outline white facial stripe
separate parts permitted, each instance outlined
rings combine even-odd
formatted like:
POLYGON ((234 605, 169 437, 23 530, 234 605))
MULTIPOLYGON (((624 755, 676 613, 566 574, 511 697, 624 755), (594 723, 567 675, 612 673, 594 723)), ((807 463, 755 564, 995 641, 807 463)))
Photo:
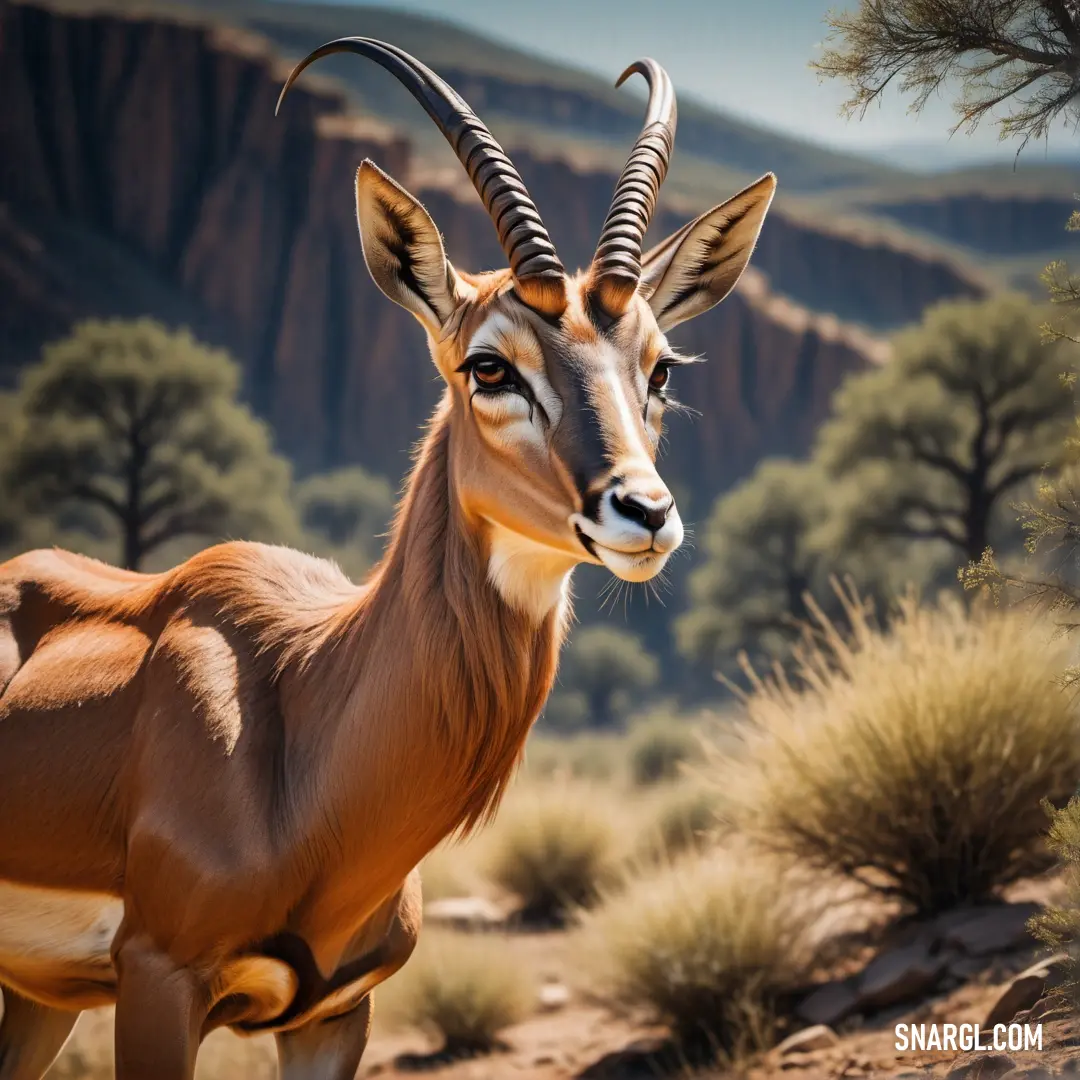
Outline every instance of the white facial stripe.
MULTIPOLYGON (((631 458, 641 458, 649 462, 649 456, 642 440, 638 414, 630 405, 618 370, 617 361, 613 360, 603 366, 600 382, 607 398, 614 410, 619 440, 625 448, 624 455, 631 458)), ((610 424, 611 420, 601 408, 599 412, 601 424, 610 424)))

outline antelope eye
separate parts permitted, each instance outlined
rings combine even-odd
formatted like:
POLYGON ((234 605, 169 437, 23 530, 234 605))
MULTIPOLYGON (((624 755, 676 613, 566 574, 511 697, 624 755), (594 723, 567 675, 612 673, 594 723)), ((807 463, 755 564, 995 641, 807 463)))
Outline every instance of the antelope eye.
POLYGON ((661 390, 667 385, 670 375, 670 370, 669 365, 663 362, 659 362, 655 366, 649 378, 649 384, 650 388, 657 391, 661 390))
POLYGON ((478 384, 485 387, 496 387, 505 383, 508 379, 509 374, 507 365, 503 360, 493 357, 480 357, 472 363, 472 372, 478 384))

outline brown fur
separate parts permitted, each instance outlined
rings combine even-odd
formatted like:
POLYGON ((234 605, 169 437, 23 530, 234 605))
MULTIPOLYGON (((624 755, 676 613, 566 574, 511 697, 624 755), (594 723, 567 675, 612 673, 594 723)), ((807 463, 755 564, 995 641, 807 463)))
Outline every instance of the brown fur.
MULTIPOLYGON (((384 559, 363 586, 354 586, 330 564, 284 549, 237 542, 208 549, 167 574, 137 576, 61 551, 34 551, 0 566, 4 610, 20 662, 0 702, 0 879, 64 889, 96 890, 124 897, 126 934, 147 932, 177 967, 195 966, 209 983, 228 960, 288 931, 304 942, 332 994, 334 973, 374 946, 368 924, 400 922, 386 901, 402 897, 414 930, 419 918, 412 887, 400 892, 414 865, 445 836, 480 823, 497 805, 553 678, 561 627, 554 615, 538 627, 503 604, 486 579, 482 543, 460 518, 448 472, 451 432, 444 404, 421 450, 384 559)), ((59 989, 19 985, 20 992, 56 1004, 59 989)), ((101 996, 75 986, 66 1005, 98 1004, 101 996)), ((269 1019, 232 1007, 228 1022, 239 1025, 269 1019)), ((376 965, 383 978, 405 957, 390 955, 376 965)), ((398 948, 406 956, 413 942, 407 933, 398 948)))

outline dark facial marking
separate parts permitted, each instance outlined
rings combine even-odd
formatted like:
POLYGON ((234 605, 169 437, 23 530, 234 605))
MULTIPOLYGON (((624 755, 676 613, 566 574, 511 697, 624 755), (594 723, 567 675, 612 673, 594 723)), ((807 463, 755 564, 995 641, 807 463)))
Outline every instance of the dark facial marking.
POLYGON ((583 500, 587 502, 590 497, 590 488, 610 467, 609 456, 600 423, 588 393, 586 372, 582 364, 567 351, 559 350, 550 355, 545 348, 545 365, 553 388, 563 403, 562 416, 554 437, 555 450, 568 469, 583 500))

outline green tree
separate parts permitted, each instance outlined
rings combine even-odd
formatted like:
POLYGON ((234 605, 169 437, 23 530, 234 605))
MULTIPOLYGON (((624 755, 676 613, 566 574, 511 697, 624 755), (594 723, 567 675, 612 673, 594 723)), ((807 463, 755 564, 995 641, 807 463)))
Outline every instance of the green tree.
POLYGON ((821 596, 827 591, 829 574, 837 568, 811 540, 827 515, 827 480, 815 464, 782 459, 766 459, 749 478, 718 499, 698 541, 706 557, 689 578, 689 609, 675 621, 678 648, 687 659, 710 664, 741 649, 774 654, 780 653, 799 636, 799 623, 807 617, 806 594, 821 596))
MULTIPOLYGON (((1071 271, 1067 263, 1062 260, 1056 260, 1047 266, 1042 275, 1042 281, 1046 285, 1050 299, 1059 317, 1055 320, 1048 320, 1042 328, 1047 341, 1066 341, 1080 345, 1080 339, 1076 327, 1077 316, 1080 312, 1080 274, 1071 271)), ((1066 226, 1066 231, 1080 231, 1080 211, 1073 211, 1066 226)))
POLYGON ((919 112, 930 98, 952 83, 959 89, 954 104, 958 117, 956 128, 974 129, 983 118, 994 115, 1002 138, 1017 136, 1023 141, 1045 138, 1056 118, 1074 125, 1080 117, 1080 7, 1072 0, 861 0, 854 11, 828 14, 826 21, 831 28, 830 47, 814 66, 821 75, 842 79, 852 90, 843 111, 861 116, 893 84, 913 98, 912 111, 919 112))
POLYGON ((187 331, 173 332, 150 320, 87 321, 76 326, 69 337, 44 349, 42 362, 24 371, 15 396, 15 416, 5 471, 8 490, 29 514, 94 515, 119 537, 123 565, 137 569, 146 556, 165 543, 183 537, 219 538, 243 534, 291 540, 299 532, 289 500, 290 469, 286 461, 273 452, 268 428, 237 401, 239 369, 226 353, 199 344, 187 331))
POLYGON ((1062 357, 1041 342, 1039 310, 1022 297, 1004 296, 985 301, 941 304, 930 310, 921 325, 897 336, 892 360, 878 369, 850 377, 835 395, 832 418, 820 429, 816 453, 824 468, 846 489, 846 496, 835 500, 830 543, 839 549, 882 538, 949 544, 963 562, 978 560, 1003 522, 1008 503, 1049 464, 1060 461, 1073 403, 1061 380, 1062 357))
POLYGON ((589 626, 573 634, 561 667, 560 680, 569 690, 581 693, 587 700, 593 723, 608 729, 616 725, 616 702, 619 695, 645 691, 656 685, 660 675, 659 663, 636 636, 626 631, 606 626, 589 626))
POLYGON ((297 485, 295 497, 302 526, 314 540, 320 553, 334 558, 348 574, 362 576, 378 556, 380 535, 386 530, 393 511, 394 495, 391 485, 385 478, 372 474, 357 465, 310 476, 297 485))

